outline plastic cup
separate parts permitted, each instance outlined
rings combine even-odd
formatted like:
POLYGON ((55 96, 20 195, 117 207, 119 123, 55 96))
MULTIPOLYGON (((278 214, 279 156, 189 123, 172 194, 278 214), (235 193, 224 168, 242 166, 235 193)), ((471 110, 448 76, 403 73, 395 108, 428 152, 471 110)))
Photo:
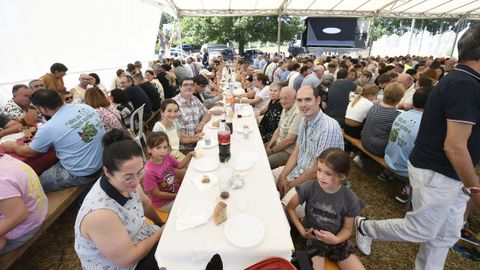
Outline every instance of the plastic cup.
POLYGON ((220 196, 222 199, 228 199, 230 195, 231 181, 232 173, 232 169, 231 169, 227 167, 223 170, 223 174, 218 183, 219 188, 220 196))
POLYGON ((211 137, 209 135, 205 135, 204 137, 204 141, 206 146, 210 146, 211 142, 211 137))
POLYGON ((247 127, 243 127, 242 131, 243 133, 244 139, 247 139, 245 140, 249 139, 249 137, 250 129, 247 127))

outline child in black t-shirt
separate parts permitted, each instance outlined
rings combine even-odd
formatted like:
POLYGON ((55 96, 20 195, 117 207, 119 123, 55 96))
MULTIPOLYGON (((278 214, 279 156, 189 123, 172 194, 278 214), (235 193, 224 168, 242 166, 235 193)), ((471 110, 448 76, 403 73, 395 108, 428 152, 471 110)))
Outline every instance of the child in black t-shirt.
POLYGON ((347 249, 347 242, 352 232, 354 224, 354 219, 363 208, 363 202, 350 190, 344 186, 343 182, 345 181, 350 169, 350 162, 349 155, 339 148, 330 148, 321 153, 317 160, 317 181, 309 181, 297 187, 297 194, 292 197, 287 206, 287 212, 292 222, 302 236, 310 241, 313 247, 317 249, 318 253, 312 258, 313 269, 324 269, 324 257, 328 258, 329 260, 338 264, 341 269, 364 269, 360 260, 347 249), (303 225, 295 213, 295 207, 305 202, 305 216, 303 225))

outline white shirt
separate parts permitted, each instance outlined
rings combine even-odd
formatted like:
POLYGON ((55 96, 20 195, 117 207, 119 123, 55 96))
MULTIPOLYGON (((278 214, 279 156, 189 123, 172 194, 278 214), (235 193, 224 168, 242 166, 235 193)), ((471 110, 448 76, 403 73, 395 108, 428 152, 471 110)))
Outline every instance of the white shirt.
POLYGON ((399 103, 400 104, 404 104, 412 105, 413 103, 413 96, 416 90, 415 88, 415 84, 412 84, 412 86, 406 90, 403 97, 399 103))
POLYGON ((359 122, 363 122, 366 118, 368 112, 373 105, 373 102, 362 96, 358 102, 352 107, 352 102, 350 102, 347 108, 345 117, 346 119, 350 119, 359 122))
POLYGON ((255 99, 257 96, 259 97, 263 100, 253 108, 255 112, 259 110, 263 107, 266 102, 267 104, 270 98, 269 93, 270 91, 269 86, 265 86, 265 87, 257 92, 256 91, 255 99))

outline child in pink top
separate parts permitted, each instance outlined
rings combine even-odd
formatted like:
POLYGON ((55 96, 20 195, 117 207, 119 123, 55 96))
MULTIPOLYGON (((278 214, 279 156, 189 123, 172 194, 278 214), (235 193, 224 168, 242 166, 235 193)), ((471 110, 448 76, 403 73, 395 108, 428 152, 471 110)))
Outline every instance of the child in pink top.
POLYGON ((168 137, 164 132, 152 132, 147 137, 147 150, 150 155, 150 159, 145 163, 144 189, 151 199, 154 206, 164 212, 170 212, 174 200, 177 194, 182 179, 177 179, 175 172, 176 168, 181 169, 187 166, 193 155, 194 157, 194 151, 187 154, 181 162, 178 162, 170 152, 171 150, 168 137))

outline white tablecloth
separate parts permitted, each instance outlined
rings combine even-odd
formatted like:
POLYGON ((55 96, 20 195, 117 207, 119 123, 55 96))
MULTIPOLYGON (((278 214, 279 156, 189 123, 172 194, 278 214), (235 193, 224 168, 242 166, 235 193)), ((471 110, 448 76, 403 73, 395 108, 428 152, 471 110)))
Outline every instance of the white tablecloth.
MULTIPOLYGON (((218 185, 200 192, 191 181, 192 177, 206 174, 194 169, 195 157, 191 162, 177 196, 164 231, 155 254, 159 267, 165 267, 169 269, 203 269, 215 253, 220 254, 224 265, 224 269, 242 269, 270 256, 279 256, 289 260, 294 249, 290 234, 290 228, 280 202, 258 128, 253 115, 251 106, 245 105, 251 116, 234 119, 233 126, 234 130, 231 139, 231 150, 232 158, 238 157, 241 153, 254 152, 258 153, 258 159, 255 165, 247 171, 235 172, 245 177, 245 184, 240 190, 244 192, 247 202, 246 207, 239 207, 237 202, 239 194, 236 190, 232 190, 227 201, 227 217, 231 218, 239 214, 246 214, 258 218, 263 224, 265 228, 265 235, 263 240, 256 246, 249 248, 241 248, 234 245, 227 240, 224 231, 225 223, 218 226, 214 224, 211 217, 208 223, 179 233, 176 228, 176 218, 178 210, 183 204, 192 200, 207 200, 214 205, 220 200, 218 185), (242 129, 244 124, 253 129, 247 141, 237 130, 242 129)), ((218 146, 208 149, 204 149, 204 155, 218 159, 218 146)), ((217 137, 217 130, 206 125, 204 132, 213 137, 217 137)), ((222 177, 223 167, 221 163, 218 168, 211 173, 215 174, 218 178, 222 177)), ((219 117, 213 117, 212 121, 219 117)))

